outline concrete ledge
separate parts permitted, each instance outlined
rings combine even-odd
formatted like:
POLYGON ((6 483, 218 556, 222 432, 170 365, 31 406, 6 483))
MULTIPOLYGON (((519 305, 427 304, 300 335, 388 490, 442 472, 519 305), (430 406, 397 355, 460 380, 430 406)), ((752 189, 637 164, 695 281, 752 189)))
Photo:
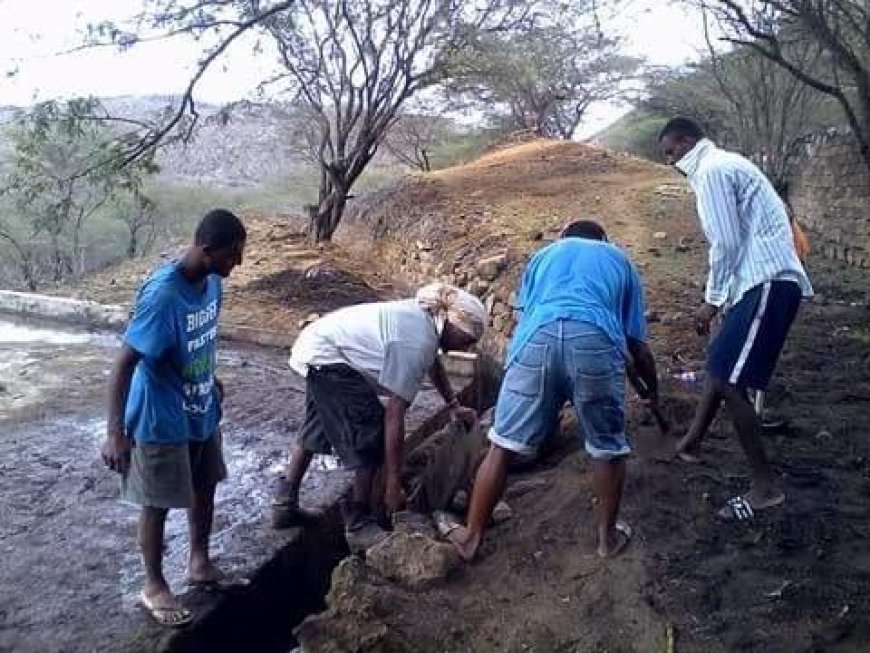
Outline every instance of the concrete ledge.
POLYGON ((279 332, 266 330, 248 326, 221 322, 219 331, 220 337, 227 340, 265 346, 290 349, 295 340, 294 336, 287 332, 279 332))
POLYGON ((126 324, 128 317, 128 309, 118 305, 105 305, 94 302, 61 297, 10 291, 0 290, 0 312, 27 318, 39 318, 96 328, 119 330, 126 324))
MULTIPOLYGON (((108 305, 85 300, 21 292, 0 290, 0 314, 4 314, 24 320, 45 320, 93 329, 119 331, 124 329, 128 321, 130 308, 119 305, 108 305)), ((290 333, 265 330, 244 325, 221 323, 220 328, 221 339, 265 346, 291 348, 294 339, 290 333)))

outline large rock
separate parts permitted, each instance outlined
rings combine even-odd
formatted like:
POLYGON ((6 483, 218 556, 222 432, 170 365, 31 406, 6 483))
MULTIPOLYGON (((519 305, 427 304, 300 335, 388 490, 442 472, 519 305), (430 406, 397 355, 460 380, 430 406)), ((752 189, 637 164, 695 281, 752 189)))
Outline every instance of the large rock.
POLYGON ((500 254, 494 256, 488 257, 481 260, 476 265, 477 271, 481 279, 485 281, 491 282, 495 280, 501 271, 507 264, 507 258, 506 254, 500 254))
POLYGON ((367 563, 386 579, 396 582, 410 589, 424 589, 440 582, 460 565, 460 560, 454 548, 448 543, 436 541, 419 533, 394 532, 382 542, 367 551, 366 556, 367 563))
POLYGON ((390 596, 390 589, 376 583, 369 577, 370 572, 359 557, 353 556, 343 560, 333 572, 329 592, 326 598, 328 610, 308 617, 293 631, 304 653, 357 653, 377 651, 387 651, 410 652, 414 650, 413 644, 404 639, 402 634, 390 628, 381 617, 395 609, 391 604, 397 599, 390 596))

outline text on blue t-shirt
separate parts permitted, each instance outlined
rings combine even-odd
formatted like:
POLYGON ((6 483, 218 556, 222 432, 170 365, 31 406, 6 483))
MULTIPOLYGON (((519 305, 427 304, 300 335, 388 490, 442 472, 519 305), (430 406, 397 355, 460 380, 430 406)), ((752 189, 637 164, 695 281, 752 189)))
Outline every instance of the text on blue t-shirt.
POLYGON ((222 293, 220 276, 212 275, 206 278, 203 291, 184 278, 176 262, 159 267, 142 285, 137 295, 134 310, 124 338, 125 342, 142 356, 135 370, 126 404, 125 421, 127 433, 139 443, 177 443, 206 440, 214 434, 220 420, 220 406, 214 381, 218 325, 222 293))

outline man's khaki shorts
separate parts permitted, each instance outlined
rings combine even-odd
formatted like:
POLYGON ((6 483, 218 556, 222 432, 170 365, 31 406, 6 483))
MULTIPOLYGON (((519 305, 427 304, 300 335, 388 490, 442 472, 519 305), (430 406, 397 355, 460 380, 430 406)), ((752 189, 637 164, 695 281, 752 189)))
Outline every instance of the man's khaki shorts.
POLYGON ((132 450, 129 470, 122 478, 121 499, 141 506, 169 509, 193 507, 194 493, 213 491, 214 486, 228 476, 222 452, 222 438, 219 428, 212 437, 205 441, 176 444, 136 444, 132 450))

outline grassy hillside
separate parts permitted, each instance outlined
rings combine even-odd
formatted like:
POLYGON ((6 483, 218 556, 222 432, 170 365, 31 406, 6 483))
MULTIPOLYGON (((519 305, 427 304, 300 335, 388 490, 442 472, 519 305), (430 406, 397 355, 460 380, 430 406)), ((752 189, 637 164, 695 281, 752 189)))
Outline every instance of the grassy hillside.
POLYGON ((656 143, 657 134, 667 121, 667 117, 655 114, 643 109, 635 109, 630 112, 594 136, 592 141, 609 149, 628 153, 655 161, 661 162, 661 157, 656 143))

